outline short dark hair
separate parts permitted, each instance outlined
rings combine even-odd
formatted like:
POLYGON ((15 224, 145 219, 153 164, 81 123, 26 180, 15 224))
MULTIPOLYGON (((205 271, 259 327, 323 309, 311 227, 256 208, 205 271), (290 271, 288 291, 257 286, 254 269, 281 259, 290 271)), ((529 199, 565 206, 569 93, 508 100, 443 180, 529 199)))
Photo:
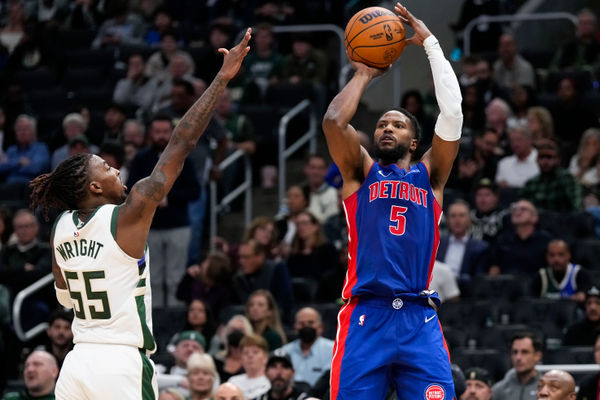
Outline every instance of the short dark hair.
POLYGON ((172 118, 168 115, 163 113, 159 114, 157 114, 153 116, 148 126, 149 127, 151 127, 154 122, 157 121, 166 121, 170 123, 171 127, 174 127, 172 118))
POLYGON ((397 111, 403 114, 407 117, 408 117, 411 122, 412 127, 414 135, 414 139, 416 139, 419 143, 421 140, 421 128, 419 123, 415 116, 407 110, 401 107, 397 107, 395 108, 389 109, 380 115, 379 119, 388 112, 393 111, 397 111))
POLYGON ((194 95, 195 93, 195 89, 193 85, 188 81, 183 79, 177 79, 173 81, 173 87, 183 87, 187 95, 194 95))
POLYGON ((524 339, 528 338, 531 339, 533 347, 535 352, 541 352, 542 350, 542 343, 539 337, 534 333, 530 331, 521 331, 523 332, 518 332, 513 335, 511 339, 511 348, 513 343, 517 340, 524 339))
POLYGON ((72 309, 67 311, 61 308, 58 308, 52 312, 49 316, 48 321, 49 325, 52 325, 56 320, 60 319, 68 322, 71 324, 74 318, 72 309))

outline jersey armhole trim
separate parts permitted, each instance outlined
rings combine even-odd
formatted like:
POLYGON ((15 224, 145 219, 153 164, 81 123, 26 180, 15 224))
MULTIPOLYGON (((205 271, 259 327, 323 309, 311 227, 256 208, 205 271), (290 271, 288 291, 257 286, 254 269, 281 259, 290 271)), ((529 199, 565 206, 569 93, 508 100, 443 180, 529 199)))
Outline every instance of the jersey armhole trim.
POLYGON ((116 237, 117 224, 118 212, 121 206, 120 205, 116 206, 115 206, 111 214, 111 219, 110 228, 111 234, 116 243, 117 238, 116 237))
POLYGON ((51 237, 54 237, 55 232, 59 221, 64 214, 70 211, 68 210, 63 210, 65 211, 61 212, 54 222, 51 231, 51 237))

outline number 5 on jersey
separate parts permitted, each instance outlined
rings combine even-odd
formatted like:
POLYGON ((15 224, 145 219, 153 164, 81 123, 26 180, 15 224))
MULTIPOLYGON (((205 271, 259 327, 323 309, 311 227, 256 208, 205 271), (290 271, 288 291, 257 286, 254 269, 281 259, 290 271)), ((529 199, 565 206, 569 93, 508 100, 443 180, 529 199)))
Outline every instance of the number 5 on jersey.
POLYGON ((405 232, 406 222, 406 218, 403 214, 407 211, 407 207, 394 205, 391 207, 390 220, 393 223, 389 226, 389 230, 393 235, 402 236, 405 232))
POLYGON ((82 292, 71 290, 71 280, 79 280, 79 276, 77 272, 69 271, 64 272, 65 278, 71 298, 76 302, 78 307, 74 309, 76 316, 81 319, 86 319, 85 309, 87 308, 91 319, 111 319, 111 313, 108 298, 108 293, 105 291, 93 291, 91 281, 97 279, 105 279, 105 272, 101 270, 96 271, 87 271, 82 273, 83 279, 84 281, 86 298, 83 297, 82 292), (90 300, 95 300, 100 301, 101 307, 99 310, 94 304, 90 304, 90 300))

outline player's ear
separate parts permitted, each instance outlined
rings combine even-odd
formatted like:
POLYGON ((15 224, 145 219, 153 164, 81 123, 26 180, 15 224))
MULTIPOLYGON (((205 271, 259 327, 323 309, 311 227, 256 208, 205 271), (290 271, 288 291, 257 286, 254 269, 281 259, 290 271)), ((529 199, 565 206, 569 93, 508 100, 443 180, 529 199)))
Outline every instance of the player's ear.
POLYGON ((92 193, 95 194, 99 195, 103 193, 102 187, 100 183, 97 181, 91 181, 89 184, 89 188, 92 193))
POLYGON ((411 142, 410 149, 409 147, 410 152, 415 152, 418 146, 418 140, 416 139, 412 139, 411 142))

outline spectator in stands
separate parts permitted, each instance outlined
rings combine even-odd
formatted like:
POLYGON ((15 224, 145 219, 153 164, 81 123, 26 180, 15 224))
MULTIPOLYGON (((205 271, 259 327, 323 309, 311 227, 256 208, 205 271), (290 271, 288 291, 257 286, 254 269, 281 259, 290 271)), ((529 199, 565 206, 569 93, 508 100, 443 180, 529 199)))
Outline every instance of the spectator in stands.
POLYGON ((501 188, 520 188, 524 186, 527 181, 540 173, 539 167, 537 161, 537 151, 533 146, 533 139, 532 134, 524 123, 516 123, 509 129, 509 140, 513 155, 506 156, 499 160, 495 180, 501 188))
POLYGON ((295 219, 297 215, 307 209, 309 203, 310 193, 308 186, 298 185, 292 185, 287 189, 286 196, 286 210, 276 216, 275 218, 278 235, 278 240, 286 250, 285 251, 286 256, 289 251, 292 241, 296 234, 296 230, 295 219))
POLYGON ((14 126, 16 140, 16 144, 9 147, 0 162, 0 181, 4 180, 7 183, 17 183, 28 184, 30 180, 42 173, 46 172, 50 166, 50 156, 47 145, 37 140, 36 120, 32 117, 25 115, 19 115, 16 120, 14 126))
POLYGON ((186 80, 182 79, 172 80, 172 85, 169 105, 157 111, 157 113, 167 115, 173 120, 173 123, 177 123, 192 105, 196 99, 196 93, 193 84, 186 80))
POLYGON ((286 341, 286 337, 284 333, 279 311, 276 303, 272 295, 269 291, 262 289, 258 289, 250 295, 246 304, 245 315, 251 323, 255 334, 261 335, 267 342, 269 351, 272 351, 282 346, 286 341))
POLYGON ((214 311, 215 315, 219 315, 220 310, 226 307, 232 303, 232 275, 229 258, 222 252, 213 251, 208 254, 204 261, 200 264, 194 264, 188 267, 186 272, 179 283, 177 289, 177 298, 189 304, 195 299, 199 299, 206 303, 214 311))
POLYGON ((125 108, 119 104, 113 102, 106 107, 105 110, 103 119, 104 123, 104 130, 103 137, 99 140, 97 144, 101 144, 105 141, 110 140, 121 141, 122 139, 123 126, 127 117, 127 113, 125 108))
POLYGON ((189 359, 192 354, 196 353, 205 354, 206 342, 202 334, 191 330, 189 331, 183 331, 173 337, 167 347, 167 349, 172 356, 174 364, 170 366, 168 365, 157 365, 158 377, 158 385, 159 389, 176 386, 183 387, 187 387, 187 364, 189 359))
MULTIPOLYGON (((175 32, 175 23, 167 8, 163 6, 159 6, 153 13, 151 17, 152 21, 152 25, 147 30, 145 36, 145 43, 151 47, 158 47, 161 43, 164 36, 167 32, 175 32)), ((175 39, 178 40, 177 36, 175 39)))
POLYGON ((512 115, 512 111, 507 102, 499 98, 495 98, 485 107, 485 123, 486 129, 493 128, 493 130, 498 136, 498 146, 501 151, 497 155, 501 155, 508 152, 509 148, 508 143, 508 122, 512 115))
MULTIPOLYGON (((64 118, 62 124, 62 130, 67 143, 57 149, 52 153, 51 164, 51 169, 55 169, 58 164, 69 157, 69 146, 72 139, 79 136, 85 136, 87 128, 87 124, 80 113, 69 113, 64 118)), ((90 145, 90 151, 95 154, 97 154, 99 150, 98 146, 90 145)))
POLYGON ((577 152, 571 159, 569 165, 569 171, 583 187, 586 192, 590 191, 600 182, 598 174, 598 166, 600 162, 600 129, 596 128, 589 128, 584 133, 580 141, 577 152))
POLYGON ((215 385, 218 381, 218 376, 214 362, 211 356, 207 354, 194 353, 189 358, 187 364, 187 374, 189 385, 189 390, 190 394, 188 398, 190 400, 212 400, 212 397, 215 385))
POLYGON ((81 154, 92 154, 91 146, 92 146, 86 136, 80 135, 70 140, 68 144, 68 157, 81 154))
POLYGON ((316 217, 318 221, 322 223, 326 221, 328 217, 339 213, 337 198, 337 192, 335 188, 329 186, 325 180, 325 176, 327 172, 328 164, 326 159, 322 156, 314 154, 310 155, 304 166, 303 170, 310 193, 308 210, 316 217))
POLYGON ((170 105, 172 93, 173 82, 177 80, 185 80, 193 84, 199 79, 194 77, 195 68, 195 64, 191 56, 186 52, 179 50, 170 56, 166 74, 164 74, 155 76, 152 78, 158 81, 158 86, 155 93, 153 109, 151 110, 155 112, 170 105))
POLYGON ((489 247, 488 243, 471 237, 470 231, 471 227, 470 210, 469 204, 466 201, 458 199, 449 206, 447 212, 447 220, 450 233, 441 237, 437 255, 437 260, 444 262, 451 270, 454 279, 468 280, 487 271, 487 267, 489 247))
POLYGON ((42 350, 36 350, 29 355, 26 359, 23 374, 25 387, 24 391, 7 393, 2 400, 16 400, 39 399, 54 399, 55 382, 58 376, 59 371, 55 358, 49 353, 42 350))
POLYGON ((145 66, 145 75, 152 78, 157 78, 157 81, 161 81, 169 76, 167 68, 173 55, 180 51, 176 31, 169 29, 160 34, 160 49, 149 57, 145 66))
POLYGON ((596 343, 596 338, 600 332, 600 290, 597 286, 593 286, 586 291, 585 308, 585 317, 582 319, 569 326, 564 338, 563 345, 568 346, 592 346, 596 343))
POLYGON ((474 132, 480 131, 484 128, 486 121, 485 108, 476 83, 465 86, 461 86, 463 101, 461 105, 464 117, 463 126, 463 134, 465 138, 474 136, 474 132))
POLYGON ((570 212, 577 211, 582 209, 582 188, 572 174, 567 170, 560 166, 560 153, 558 144, 555 140, 549 139, 541 139, 537 145, 537 162, 540 173, 527 181, 521 190, 520 197, 529 200, 539 209, 558 212, 570 212))
POLYGON ((295 400, 301 400, 306 399, 306 393, 301 389, 294 385, 295 375, 295 369, 290 358, 286 355, 271 355, 267 363, 266 370, 266 375, 270 383, 271 387, 269 391, 258 397, 254 400, 274 400, 278 399, 295 400))
POLYGON ((475 67, 476 83, 482 97, 484 103, 487 107, 494 99, 500 99, 505 102, 508 102, 510 97, 507 89, 500 85, 495 79, 493 70, 490 62, 483 58, 477 62, 475 67))
MULTIPOLYGON (((577 394, 577 400, 597 400, 598 393, 598 389, 600 386, 600 373, 596 373, 591 375, 588 375, 581 379, 579 383, 579 390, 577 394)), ((595 342, 594 347, 594 360, 596 364, 600 364, 600 335, 598 335, 595 342)))
POLYGON ((575 381, 572 375, 565 371, 559 370, 550 370, 544 374, 538 383, 537 392, 537 400, 576 400, 576 390, 575 381))
POLYGON ((34 214, 29 209, 21 209, 14 214, 13 221, 13 226, 17 241, 2 250, 0 262, 0 283, 6 286, 14 296, 21 290, 33 283, 51 271, 51 253, 48 243, 38 240, 39 223, 34 214))
POLYGON ((145 73, 145 63, 144 56, 140 53, 132 53, 128 59, 128 65, 126 77, 119 80, 114 88, 113 95, 113 101, 121 105, 128 107, 133 107, 136 109, 140 109, 143 115, 149 115, 157 88, 158 81, 150 79, 145 73))
POLYGON ((510 354, 512 367, 506 374, 503 379, 495 384, 492 388, 494 400, 513 400, 517 399, 528 400, 536 400, 536 391, 541 375, 535 368, 536 364, 542 359, 542 345, 540 339, 531 332, 516 333, 511 340, 511 350, 510 354))
POLYGON ((531 64, 518 53, 518 48, 516 40, 513 34, 509 33, 505 33, 499 37, 498 46, 498 51, 499 59, 494 62, 493 67, 495 81, 500 85, 510 89, 515 85, 526 85, 535 88, 536 84, 536 79, 534 70, 531 64))
POLYGON ((248 400, 244 395, 243 391, 235 384, 229 382, 225 382, 219 386, 215 393, 214 399, 217 400, 248 400))
POLYGON ((429 285, 429 289, 435 290, 437 292, 441 302, 454 302, 460 300, 460 294, 461 294, 456 277, 453 271, 449 265, 438 260, 435 260, 431 275, 431 279, 429 285))
POLYGON ((281 75, 281 81, 295 86, 302 85, 310 85, 314 93, 315 105, 315 109, 317 113, 321 113, 324 107, 325 86, 327 77, 328 65, 327 55, 321 50, 314 47, 308 34, 304 33, 298 33, 292 39, 292 53, 285 56, 282 62, 281 75))
POLYGON ((533 278, 540 267, 545 264, 545 256, 547 245, 552 238, 549 233, 536 227, 538 220, 538 211, 530 201, 521 199, 511 207, 511 228, 504 229, 491 248, 489 275, 504 274, 514 274, 533 278))
POLYGON ((8 4, 8 19, 7 23, 0 31, 0 45, 7 49, 9 54, 12 53, 21 40, 25 33, 25 27, 26 15, 23 3, 19 1, 15 1, 8 4))
POLYGON ((323 322, 322 317, 318 311, 311 307, 304 307, 296 313, 294 325, 294 330, 298 338, 275 351, 276 355, 285 355, 289 356, 295 371, 293 379, 297 382, 303 382, 313 387, 317 381, 325 372, 329 370, 333 353, 334 342, 332 340, 322 337, 323 331, 323 322))
POLYGON ((231 377, 228 382, 239 387, 246 398, 253 399, 266 393, 271 387, 270 383, 265 374, 266 365, 268 361, 268 348, 267 343, 263 337, 257 334, 253 334, 243 338, 240 343, 242 354, 242 363, 245 373, 231 377))
POLYGON ((473 367, 465 370, 466 390, 460 398, 460 400, 492 400, 492 388, 493 381, 490 374, 486 369, 478 367, 473 367))
POLYGON ((321 225, 315 216, 310 211, 302 211, 295 217, 296 233, 292 242, 290 253, 287 260, 287 264, 292 277, 306 278, 318 281, 323 273, 333 269, 337 261, 337 251, 334 245, 328 241, 324 233, 321 225))
POLYGON ((255 290, 262 289, 270 291, 275 298, 283 314, 288 316, 292 306, 292 293, 290 277, 286 265, 269 260, 268 261, 265 247, 254 239, 249 239, 241 244, 238 251, 240 269, 234 277, 234 292, 239 303, 246 303, 250 296, 255 290))
POLYGON ((159 395, 158 400, 186 400, 186 398, 174 388, 168 388, 161 391, 160 391, 159 395))
POLYGON ((139 15, 129 12, 129 6, 128 1, 120 0, 116 0, 108 3, 107 15, 110 17, 102 23, 92 44, 92 48, 111 47, 117 47, 123 45, 139 45, 143 44, 145 31, 144 21, 139 15))
POLYGON ((211 82, 219 70, 222 61, 222 56, 218 51, 219 48, 231 48, 230 44, 234 36, 234 26, 232 21, 227 18, 218 18, 213 21, 209 27, 208 38, 208 45, 202 48, 202 52, 198 55, 197 60, 201 60, 201 63, 197 63, 196 75, 205 82, 211 82))
MULTIPOLYGON (((209 343, 216 331, 216 324, 211 307, 203 301, 199 299, 194 299, 189 304, 187 309, 186 320, 183 329, 185 331, 195 331, 199 333, 204 337, 206 342, 209 343)), ((176 334, 172 339, 175 339, 176 334)))
POLYGON ((476 67, 481 58, 479 55, 471 54, 466 56, 461 59, 462 69, 461 73, 459 76, 459 84, 463 89, 468 86, 474 85, 477 80, 476 71, 476 67))
MULTIPOLYGON (((152 289, 154 306, 173 306, 179 304, 175 296, 178 283, 184 273, 187 262, 187 254, 191 235, 187 210, 188 203, 198 197, 200 188, 196 179, 192 163, 187 158, 180 175, 175 182, 172 190, 162 201, 157 210, 153 220, 148 238, 148 243, 151 248, 158 249, 153 256, 153 270, 152 289)), ((149 128, 150 147, 140 151, 132 162, 130 168, 130 175, 126 185, 131 188, 140 179, 150 174, 158 159, 159 155, 165 148, 172 134, 173 128, 172 119, 159 115, 154 117, 149 128)))
POLYGON ((281 72, 282 56, 276 49, 274 36, 271 24, 262 23, 256 25, 253 29, 253 45, 250 52, 244 61, 244 69, 241 77, 243 88, 243 102, 247 103, 254 102, 261 102, 269 85, 278 83, 281 72))
POLYGON ((48 321, 48 326, 46 330, 48 341, 42 349, 53 355, 57 362, 59 370, 61 368, 65 358, 69 351, 71 351, 73 347, 73 333, 71 329, 73 318, 73 311, 71 310, 65 311, 62 307, 53 311, 50 315, 48 321))
POLYGON ((4 206, 5 205, 0 204, 0 254, 2 254, 2 250, 6 247, 13 232, 11 218, 11 213, 9 209, 4 206))
POLYGON ((319 281, 315 297, 315 302, 328 303, 335 302, 339 304, 343 303, 341 297, 342 289, 344 285, 347 273, 348 263, 348 243, 343 243, 338 253, 338 261, 335 268, 331 269, 328 273, 324 274, 319 281))
POLYGON ((457 159, 457 168, 454 169, 449 183, 450 187, 461 190, 464 195, 470 193, 475 186, 480 180, 485 178, 494 179, 496 173, 498 161, 497 155, 499 139, 497 134, 492 128, 488 128, 481 131, 476 132, 473 138, 472 145, 464 146, 464 151, 461 151, 457 159))
POLYGON ((214 336, 211 345, 211 352, 214 356, 217 370, 221 381, 226 381, 232 376, 242 374, 244 371, 242 364, 242 352, 240 346, 240 342, 242 338, 253 334, 253 329, 250 323, 246 317, 238 314, 233 316, 219 334, 214 336), (223 344, 224 347, 220 352, 219 349, 223 344))
POLYGON ((514 84, 510 92, 511 94, 511 102, 514 113, 514 119, 526 121, 527 113, 530 108, 537 105, 537 97, 535 89, 531 86, 528 85, 514 84))
POLYGON ((533 282, 532 293, 544 298, 557 299, 569 299, 581 303, 585 302, 585 293, 590 285, 591 277, 588 272, 579 265, 571 263, 571 254, 568 243, 561 239, 553 239, 548 244, 546 253, 547 267, 539 269, 539 274, 534 278, 533 282))
POLYGON ((559 70, 563 71, 574 70, 592 69, 597 66, 598 58, 600 54, 600 43, 597 36, 597 16, 589 9, 581 9, 577 15, 578 21, 576 31, 576 37, 559 47, 555 53, 549 65, 549 69, 554 71, 559 70))
POLYGON ((472 223, 471 236, 476 239, 483 240, 489 243, 493 243, 503 226, 503 219, 509 213, 509 209, 499 208, 499 189, 495 182, 487 178, 483 178, 478 182, 474 192, 474 202, 475 206, 470 215, 472 223))
POLYGON ((552 116, 547 108, 539 106, 535 106, 528 109, 526 118, 527 120, 527 125, 533 136, 534 143, 543 138, 548 139, 554 137, 554 125, 552 116))
POLYGON ((133 143, 137 148, 141 148, 145 145, 146 139, 146 135, 145 128, 143 124, 137 120, 133 119, 129 119, 125 121, 123 128, 123 134, 122 138, 124 144, 133 143))
POLYGON ((557 91, 557 101, 550 109, 554 122, 555 134, 562 144, 563 152, 569 159, 575 151, 583 133, 587 128, 599 126, 598 118, 594 112, 582 99, 580 93, 581 89, 577 87, 577 84, 573 78, 565 77, 559 81, 557 91))

